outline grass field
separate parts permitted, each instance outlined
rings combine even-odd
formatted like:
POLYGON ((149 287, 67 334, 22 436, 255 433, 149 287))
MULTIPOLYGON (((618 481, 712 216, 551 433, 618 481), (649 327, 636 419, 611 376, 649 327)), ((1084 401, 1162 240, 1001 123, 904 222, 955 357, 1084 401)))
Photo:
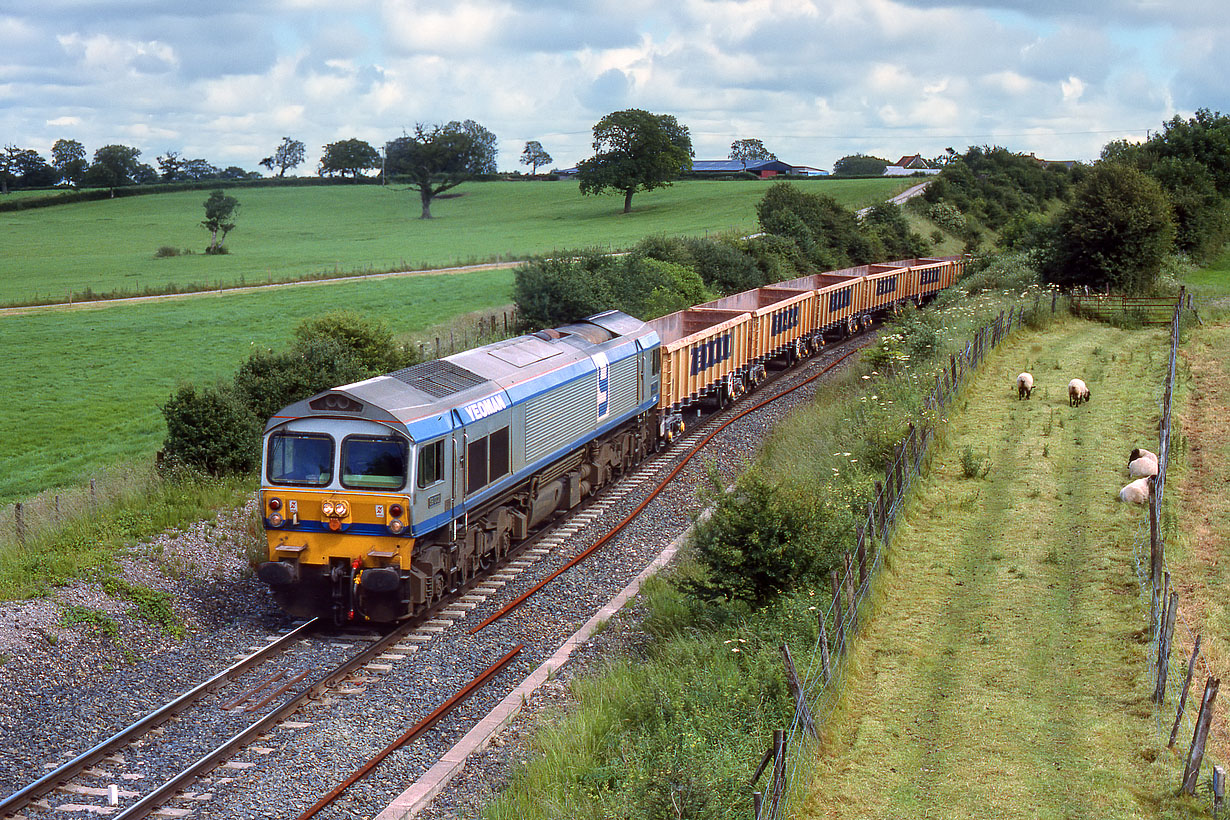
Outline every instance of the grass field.
POLYGON ((230 376, 253 349, 282 346, 301 319, 343 306, 386 321, 398 333, 411 333, 471 311, 501 307, 511 300, 512 271, 494 270, 458 274, 403 277, 202 296, 96 308, 50 309, 26 315, 1 317, 0 393, 7 398, 0 406, 0 503, 12 502, 44 489, 83 482, 109 464, 151 456, 161 445, 166 428, 159 408, 180 381, 203 383, 230 376))
POLYGON ((1230 296, 1230 246, 1228 246, 1221 255, 1199 270, 1184 276, 1183 280, 1197 297, 1203 299, 1222 298, 1230 296))
MULTIPOLYGON (((469 182, 432 203, 433 220, 420 220, 418 195, 402 186, 334 186, 238 189, 233 193, 241 203, 235 230, 226 240, 229 256, 203 256, 209 235, 200 225, 207 192, 197 191, 133 197, 0 214, 0 231, 5 237, 5 252, 0 258, 0 304, 68 300, 69 294, 160 291, 299 279, 325 274, 430 268, 528 256, 584 247, 622 249, 651 234, 688 235, 750 231, 756 227, 755 205, 769 185, 761 182, 684 181, 667 188, 634 196, 632 213, 623 215, 621 197, 581 197, 574 182, 469 182), (154 258, 160 246, 197 251, 188 255, 154 258)), ((828 180, 800 183, 807 190, 825 193, 854 208, 878 202, 907 188, 913 180, 828 180)))
POLYGON ((1164 331, 1129 331, 1067 319, 1044 333, 1020 333, 994 353, 951 414, 951 424, 905 513, 885 575, 879 580, 878 603, 857 646, 842 707, 831 724, 802 817, 951 818, 1129 818, 1194 816, 1194 804, 1171 798, 1178 781, 1177 754, 1160 751, 1145 679, 1147 644, 1140 639, 1148 613, 1133 570, 1132 542, 1146 510, 1118 502, 1116 492, 1126 481, 1126 455, 1156 439, 1156 397, 1165 368, 1166 342, 1164 331), (1066 382, 1075 374, 1089 382, 1093 400, 1081 408, 1067 407, 1066 382), (1017 402, 1012 387, 1016 372, 1029 369, 1037 380, 1033 401, 1017 402), (991 462, 986 478, 966 478, 961 456, 968 447, 974 460, 991 462))

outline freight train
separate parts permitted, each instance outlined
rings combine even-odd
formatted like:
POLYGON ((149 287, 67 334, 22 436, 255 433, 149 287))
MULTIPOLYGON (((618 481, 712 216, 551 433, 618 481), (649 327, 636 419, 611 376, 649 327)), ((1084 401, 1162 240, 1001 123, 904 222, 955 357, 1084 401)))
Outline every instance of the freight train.
POLYGON ((392 622, 412 616, 502 560, 514 546, 561 513, 582 503, 674 438, 683 429, 685 413, 702 405, 730 403, 764 379, 769 360, 795 361, 817 352, 827 336, 854 334, 877 315, 910 299, 919 303, 956 281, 965 263, 959 257, 904 260, 816 274, 732 295, 646 322, 616 311, 495 343, 324 392, 286 407, 269 420, 264 431, 260 501, 268 543, 268 558, 257 569, 280 605, 293 616, 392 622))

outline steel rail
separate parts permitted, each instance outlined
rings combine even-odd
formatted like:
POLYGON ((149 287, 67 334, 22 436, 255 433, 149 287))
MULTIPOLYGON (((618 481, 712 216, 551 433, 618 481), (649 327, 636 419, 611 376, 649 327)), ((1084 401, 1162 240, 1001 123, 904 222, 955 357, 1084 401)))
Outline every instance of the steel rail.
POLYGON ((469 634, 473 635, 506 616, 560 575, 582 562, 619 533, 628 525, 660 494, 691 459, 719 433, 738 420, 810 383, 831 370, 863 348, 856 347, 842 355, 811 376, 791 387, 735 413, 708 433, 687 452, 680 461, 632 511, 592 545, 508 604, 471 629, 469 634))
POLYGON ((44 795, 156 726, 160 725, 230 680, 236 677, 315 629, 318 625, 318 619, 311 619, 241 660, 172 701, 150 713, 40 778, 0 801, 0 815, 13 814, 34 800, 44 795))
POLYGON ((417 628, 423 619, 434 613, 434 606, 431 611, 398 627, 359 653, 311 683, 279 707, 240 731, 163 784, 115 816, 114 820, 136 820, 147 816, 200 776, 209 771, 295 712, 309 699, 317 696, 332 687, 417 628))
POLYGON ((390 754, 428 730, 444 717, 450 713, 512 660, 522 651, 524 644, 519 644, 489 667, 431 713, 404 733, 396 740, 370 759, 362 766, 297 818, 297 820, 308 820, 339 797, 349 787, 369 773, 390 754))

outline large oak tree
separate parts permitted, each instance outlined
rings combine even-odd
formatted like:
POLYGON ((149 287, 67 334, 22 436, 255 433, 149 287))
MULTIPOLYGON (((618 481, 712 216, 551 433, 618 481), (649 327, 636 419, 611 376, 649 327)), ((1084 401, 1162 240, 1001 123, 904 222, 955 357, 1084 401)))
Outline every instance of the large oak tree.
POLYGON ((422 219, 432 219, 430 208, 432 199, 441 193, 463 183, 475 173, 475 169, 483 167, 491 146, 483 139, 477 138, 475 129, 467 129, 461 123, 451 122, 445 125, 426 126, 417 123, 413 134, 405 135, 386 144, 386 172, 391 176, 405 178, 412 189, 420 193, 422 219))
POLYGON ((608 114, 595 125, 593 131, 594 156, 578 164, 581 194, 599 194, 609 189, 624 193, 624 213, 630 212, 633 194, 639 190, 647 191, 666 186, 692 166, 693 149, 688 128, 678 123, 673 115, 655 114, 639 109, 629 109, 608 114))

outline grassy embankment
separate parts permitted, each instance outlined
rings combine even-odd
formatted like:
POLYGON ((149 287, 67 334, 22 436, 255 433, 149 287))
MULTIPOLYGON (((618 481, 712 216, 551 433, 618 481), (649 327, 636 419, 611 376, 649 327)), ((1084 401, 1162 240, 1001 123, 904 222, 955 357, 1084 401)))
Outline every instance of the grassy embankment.
POLYGON ((168 301, 32 313, 1 318, 0 391, 10 399, 0 406, 0 505, 48 489, 87 481, 112 464, 151 457, 161 444, 166 430, 159 408, 180 381, 207 383, 229 377, 254 349, 282 347, 302 319, 344 306, 385 321, 400 334, 410 335, 469 311, 502 309, 511 299, 512 271, 489 271, 376 280, 256 292, 238 292, 168 301))
MULTIPOLYGON (((1063 320, 1044 332, 1021 331, 994 353, 958 403, 906 510, 867 625, 847 668, 844 692, 820 705, 821 714, 832 714, 823 743, 803 765, 792 812, 804 817, 1180 817, 1195 813, 1194 804, 1171 797, 1178 775, 1175 755, 1159 752, 1144 676, 1147 647, 1140 638, 1146 617, 1132 563, 1132 542, 1144 511, 1118 503, 1128 450, 1151 439, 1166 353, 1164 333, 1063 320), (1066 382, 1078 373, 1090 383, 1093 400, 1082 408, 1067 407, 1066 382), (1012 380, 1026 367, 1038 378, 1033 401, 1017 403, 1012 380), (965 478, 963 460, 990 465, 984 477, 965 478)), ((790 723, 776 646, 786 642, 802 651, 815 639, 813 599, 801 594, 759 613, 705 613, 658 581, 646 595, 648 642, 642 657, 614 662, 610 671, 577 683, 578 707, 535 740, 535 755, 508 793, 487 810, 487 817, 599 817, 621 799, 629 816, 649 816, 654 805, 692 808, 702 817, 746 817, 751 793, 745 785, 774 727, 790 723)), ((899 388, 857 375, 822 392, 815 410, 792 417, 768 447, 768 469, 779 475, 815 477, 853 468, 842 448, 858 456, 872 430, 847 443, 827 437, 826 419, 851 417, 851 396, 874 408, 904 400, 899 388)))
MULTIPOLYGON (((575 182, 472 182, 433 202, 431 221, 418 220, 418 197, 401 186, 334 186, 234 189, 240 204, 235 231, 225 240, 232 253, 223 257, 202 255, 209 235, 200 226, 206 192, 196 191, 123 198, 0 214, 0 231, 5 237, 5 252, 0 259, 0 305, 79 299, 87 289, 95 294, 132 294, 201 289, 357 273, 439 267, 522 258, 576 248, 622 249, 649 235, 701 235, 755 230, 755 205, 767 189, 765 181, 687 181, 634 197, 634 212, 624 215, 617 197, 582 197, 575 182), (197 253, 155 259, 160 246, 197 253)), ((910 179, 800 181, 805 190, 826 193, 851 208, 874 204, 907 188, 910 179)))

